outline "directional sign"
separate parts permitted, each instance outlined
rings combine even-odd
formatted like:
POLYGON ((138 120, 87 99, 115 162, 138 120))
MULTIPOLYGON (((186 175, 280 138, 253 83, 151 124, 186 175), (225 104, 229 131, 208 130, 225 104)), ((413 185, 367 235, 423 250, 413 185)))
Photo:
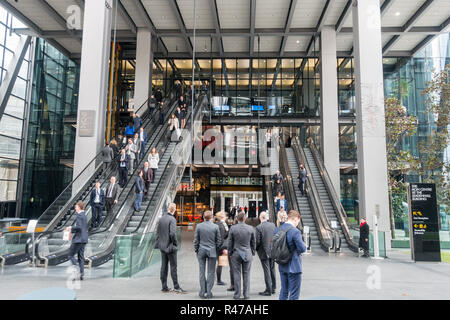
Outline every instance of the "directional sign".
POLYGON ((413 261, 441 261, 440 246, 438 218, 439 218, 436 200, 436 190, 434 184, 428 184, 412 183, 409 185, 408 200, 409 204, 410 238, 412 257, 413 261))

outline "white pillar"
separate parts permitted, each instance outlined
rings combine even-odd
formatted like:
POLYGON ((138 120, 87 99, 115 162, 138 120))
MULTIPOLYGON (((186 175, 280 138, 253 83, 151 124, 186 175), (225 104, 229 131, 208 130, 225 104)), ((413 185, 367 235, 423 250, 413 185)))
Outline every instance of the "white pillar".
POLYGON ((390 231, 389 204, 387 174, 385 123, 383 81, 382 55, 381 24, 379 0, 364 0, 362 1, 354 1, 353 10, 353 24, 355 68, 356 106, 358 175, 359 197, 359 205, 360 215, 367 218, 367 222, 373 221, 373 216, 378 210, 380 215, 378 221, 379 230, 386 232, 386 246, 390 249, 390 231))
MULTIPOLYGON (((134 98, 135 110, 141 107, 151 95, 152 85, 153 57, 151 42, 152 42, 152 36, 150 30, 143 28, 139 28, 137 34, 136 64, 134 98)), ((138 113, 141 114, 147 110, 147 103, 138 113)))
MULTIPOLYGON (((74 178, 89 164, 100 151, 104 144, 105 138, 105 124, 107 105, 109 60, 111 47, 111 34, 112 0, 99 1, 97 0, 86 0, 85 3, 83 33, 80 76, 78 108, 77 128, 75 148, 74 171, 74 178)), ((92 174, 93 166, 90 169, 85 171, 86 175, 92 174)))
POLYGON ((323 26, 321 33, 320 49, 321 93, 321 110, 320 114, 321 118, 321 149, 325 167, 329 174, 332 183, 339 199, 340 195, 340 173, 339 150, 339 134, 338 111, 338 93, 337 70, 336 43, 336 32, 334 26, 323 26))

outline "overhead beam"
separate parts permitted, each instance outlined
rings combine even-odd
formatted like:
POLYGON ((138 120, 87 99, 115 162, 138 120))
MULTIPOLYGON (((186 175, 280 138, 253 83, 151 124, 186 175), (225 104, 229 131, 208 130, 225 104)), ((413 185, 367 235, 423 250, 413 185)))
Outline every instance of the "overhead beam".
MULTIPOLYGON (((427 0, 421 5, 419 9, 415 11, 415 12, 402 27, 402 31, 405 33, 410 31, 413 26, 427 11, 431 6, 433 4, 434 0, 427 0)), ((384 54, 400 40, 401 35, 394 35, 383 48, 382 53, 384 54)))
POLYGON ((250 0, 250 32, 249 47, 250 55, 252 56, 254 53, 254 48, 255 30, 256 10, 256 0, 250 0))
POLYGON ((336 22, 335 28, 336 32, 340 32, 351 10, 350 11, 352 4, 352 0, 348 0, 341 14, 338 19, 337 24, 336 22))
POLYGON ((32 38, 30 35, 25 37, 21 37, 19 41, 18 46, 9 65, 4 78, 0 87, 0 121, 2 117, 9 100, 10 95, 13 89, 18 75, 22 66, 23 61, 26 54, 30 45, 32 38))
MULTIPOLYGON (((297 0, 291 0, 286 21, 285 24, 284 33, 287 34, 289 33, 291 27, 293 15, 297 4, 297 0)), ((280 56, 281 58, 284 54, 285 48, 287 41, 288 36, 286 35, 282 37, 282 39, 280 47, 280 56)))
POLYGON ((121 16, 124 20, 132 32, 133 34, 137 34, 137 27, 134 21, 128 13, 126 9, 123 5, 121 1, 122 0, 118 0, 117 2, 118 6, 118 11, 121 16))
MULTIPOLYGON (((223 51, 224 53, 223 47, 220 24, 216 0, 211 0, 210 3, 211 8, 211 12, 213 19, 215 30, 214 34, 210 34, 210 36, 215 36, 217 41, 220 54, 220 56, 223 56, 223 51)), ((198 33, 201 34, 201 33, 202 32, 198 33)), ((212 47, 211 50, 212 52, 212 47)))
POLYGON ((317 31, 320 32, 325 22, 326 17, 329 11, 330 3, 331 5, 331 0, 327 0, 325 4, 318 22, 316 26, 317 31))
POLYGON ((388 10, 392 5, 394 2, 394 0, 385 0, 381 6, 380 9, 380 13, 382 17, 388 10))
POLYGON ((172 9, 172 11, 176 19, 179 26, 181 32, 189 50, 192 56, 193 52, 193 46, 187 33, 186 27, 176 0, 167 0, 169 3, 172 9))

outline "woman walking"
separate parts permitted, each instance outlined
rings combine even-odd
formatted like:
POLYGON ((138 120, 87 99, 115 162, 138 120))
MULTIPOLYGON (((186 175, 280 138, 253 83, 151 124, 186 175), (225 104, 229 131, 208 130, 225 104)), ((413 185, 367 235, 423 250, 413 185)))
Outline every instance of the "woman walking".
POLYGON ((152 148, 152 149, 148 157, 148 160, 149 166, 152 171, 152 179, 151 183, 153 183, 154 182, 160 159, 159 154, 156 148, 152 148))

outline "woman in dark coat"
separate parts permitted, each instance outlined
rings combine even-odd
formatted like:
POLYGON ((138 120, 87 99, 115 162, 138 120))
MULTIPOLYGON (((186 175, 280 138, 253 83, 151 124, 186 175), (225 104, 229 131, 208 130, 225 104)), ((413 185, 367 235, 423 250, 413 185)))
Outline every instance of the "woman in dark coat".
POLYGON ((369 257, 369 226, 364 218, 363 218, 359 221, 361 221, 360 228, 360 232, 359 247, 363 249, 364 251, 364 257, 369 257))
MULTIPOLYGON (((220 234, 222 239, 222 246, 218 251, 218 260, 220 255, 225 251, 223 250, 227 250, 227 240, 229 232, 229 228, 226 222, 226 216, 224 212, 220 211, 220 212, 216 213, 216 217, 217 221, 216 223, 219 227, 220 234)), ((216 270, 217 278, 217 285, 226 285, 226 283, 222 282, 221 278, 222 272, 222 266, 218 265, 216 270)))

